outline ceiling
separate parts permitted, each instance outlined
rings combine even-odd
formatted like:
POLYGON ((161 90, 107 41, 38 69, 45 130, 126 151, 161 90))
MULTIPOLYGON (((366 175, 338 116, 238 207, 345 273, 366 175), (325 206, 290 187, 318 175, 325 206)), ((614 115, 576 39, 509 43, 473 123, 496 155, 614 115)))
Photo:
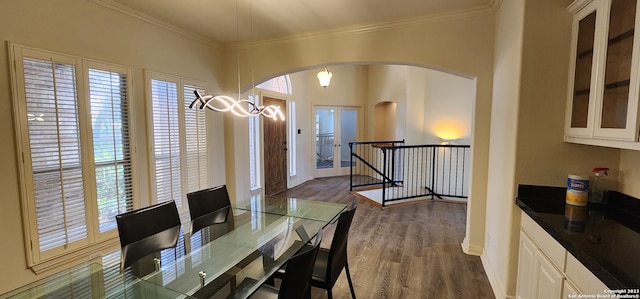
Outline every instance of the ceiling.
POLYGON ((133 15, 220 45, 226 46, 253 41, 258 41, 321 33, 331 31, 365 27, 386 23, 431 16, 436 16, 492 8, 499 0, 322 0, 148 0, 92 0, 95 2, 110 6, 133 15))

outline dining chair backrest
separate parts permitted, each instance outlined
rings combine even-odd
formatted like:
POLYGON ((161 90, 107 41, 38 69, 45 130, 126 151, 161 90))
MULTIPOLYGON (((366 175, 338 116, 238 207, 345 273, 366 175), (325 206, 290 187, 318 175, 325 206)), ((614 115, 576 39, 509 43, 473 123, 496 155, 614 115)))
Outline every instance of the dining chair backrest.
POLYGON ((225 223, 230 212, 231 204, 226 185, 223 185, 193 192, 187 194, 190 216, 192 223, 192 232, 196 232, 205 227, 219 223, 225 223))
POLYGON ((302 251, 291 257, 287 262, 286 267, 287 271, 285 273, 280 286, 278 294, 278 299, 301 298, 307 298, 307 296, 310 292, 311 285, 310 283, 316 258, 320 247, 319 246, 322 240, 322 228, 317 233, 314 244, 311 246, 307 246, 303 247, 302 251))
POLYGON ((121 247, 121 270, 129 266, 139 259, 157 251, 168 248, 175 247, 179 236, 181 223, 176 205, 174 201, 169 201, 117 215, 116 219, 119 235, 121 247))
POLYGON ((348 233, 356 210, 357 204, 353 200, 348 209, 340 214, 335 230, 329 251, 327 271, 326 280, 333 285, 341 273, 347 262, 347 253, 348 233))

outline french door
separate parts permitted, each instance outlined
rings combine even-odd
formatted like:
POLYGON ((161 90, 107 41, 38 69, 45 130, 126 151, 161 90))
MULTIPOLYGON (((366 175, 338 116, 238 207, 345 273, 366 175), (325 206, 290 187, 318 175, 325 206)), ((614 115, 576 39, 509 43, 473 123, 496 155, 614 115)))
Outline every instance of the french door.
POLYGON ((349 142, 353 142, 357 141, 361 135, 360 130, 360 121, 361 107, 315 106, 314 109, 315 136, 314 140, 315 146, 315 177, 321 177, 347 175, 351 166, 349 142))

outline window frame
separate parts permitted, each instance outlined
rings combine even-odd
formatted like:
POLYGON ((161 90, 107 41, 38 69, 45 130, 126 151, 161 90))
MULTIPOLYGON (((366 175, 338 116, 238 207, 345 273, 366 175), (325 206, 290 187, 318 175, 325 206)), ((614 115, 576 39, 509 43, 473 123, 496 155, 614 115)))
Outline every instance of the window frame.
MULTIPOLYGON (((27 264, 36 274, 46 271, 94 251, 112 247, 117 243, 117 228, 100 233, 99 213, 98 211, 93 132, 90 100, 89 69, 126 74, 127 104, 129 117, 135 110, 134 101, 133 69, 130 67, 31 47, 9 42, 9 56, 16 143, 19 176, 21 211, 27 264), (34 175, 32 160, 27 109, 25 77, 23 61, 26 57, 57 63, 63 63, 73 66, 75 74, 75 97, 77 113, 78 141, 80 152, 80 165, 83 175, 84 216, 87 236, 80 240, 40 252, 35 194, 34 175)), ((128 117, 128 131, 130 144, 131 190, 131 201, 134 206, 138 191, 135 142, 136 138, 134 121, 128 117)))
MULTIPOLYGON (((147 111, 147 120, 149 152, 148 157, 148 170, 150 181, 149 187, 151 204, 160 202, 158 196, 156 168, 155 149, 154 121, 153 117, 152 80, 156 80, 175 83, 176 87, 178 116, 179 141, 180 181, 180 202, 176 202, 180 213, 184 213, 188 211, 188 205, 186 195, 188 192, 197 190, 190 190, 188 180, 186 173, 188 171, 187 167, 186 150, 185 106, 180 103, 191 103, 193 99, 188 99, 184 98, 184 86, 189 85, 196 86, 204 92, 206 89, 206 83, 200 80, 192 79, 146 69, 144 70, 147 111)), ((211 186, 211 178, 212 172, 207 169, 205 181, 207 186, 201 186, 197 189, 203 189, 211 186)), ((202 110, 205 115, 205 126, 207 122, 206 110, 202 110)), ((209 131, 207 130, 205 140, 208 140, 209 131)), ((208 168, 208 161, 204 161, 205 168, 208 168)), ((208 141, 203 145, 208 148, 208 141)))

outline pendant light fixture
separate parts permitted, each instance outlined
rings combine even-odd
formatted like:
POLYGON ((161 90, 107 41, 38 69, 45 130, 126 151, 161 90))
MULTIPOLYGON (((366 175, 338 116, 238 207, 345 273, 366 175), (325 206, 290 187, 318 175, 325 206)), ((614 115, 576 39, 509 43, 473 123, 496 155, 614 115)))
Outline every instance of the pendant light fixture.
POLYGON ((208 95, 202 96, 197 90, 193 90, 197 98, 190 104, 189 108, 193 108, 196 102, 200 101, 200 105, 199 109, 204 109, 205 107, 211 110, 219 112, 230 112, 237 116, 243 117, 260 116, 260 115, 275 120, 285 120, 284 115, 278 106, 273 105, 265 106, 258 105, 248 100, 236 100, 231 97, 223 95, 214 96, 212 95, 208 95))
MULTIPOLYGON (((196 102, 200 102, 199 109, 207 108, 214 111, 221 112, 230 112, 237 116, 246 117, 262 116, 276 120, 286 120, 279 106, 274 105, 262 106, 248 100, 241 100, 239 52, 238 54, 238 100, 226 95, 202 95, 196 90, 193 91, 197 98, 190 104, 189 109, 193 108, 196 102)), ((238 0, 236 0, 236 29, 237 39, 239 43, 239 9, 238 0)), ((250 22, 251 26, 250 47, 252 47, 253 33, 252 34, 253 27, 252 4, 251 0, 249 2, 250 22)), ((252 83, 254 89, 255 87, 255 82, 253 82, 253 64, 252 67, 252 83)))
POLYGON ((317 76, 319 80, 320 85, 324 88, 325 88, 330 85, 330 81, 332 76, 332 73, 328 71, 329 70, 325 67, 323 70, 317 73, 317 76))

